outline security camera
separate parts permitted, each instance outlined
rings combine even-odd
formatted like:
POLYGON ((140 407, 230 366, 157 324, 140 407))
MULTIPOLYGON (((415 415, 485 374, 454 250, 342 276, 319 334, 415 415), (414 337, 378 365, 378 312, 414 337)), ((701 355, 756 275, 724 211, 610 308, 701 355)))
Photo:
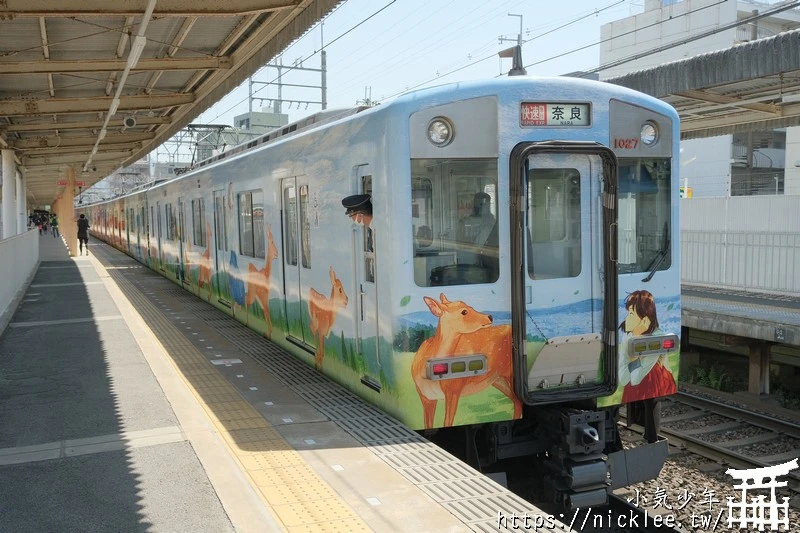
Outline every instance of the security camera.
POLYGON ((123 124, 125 128, 131 128, 135 127, 137 123, 135 117, 131 115, 127 115, 129 116, 125 116, 123 120, 123 124))

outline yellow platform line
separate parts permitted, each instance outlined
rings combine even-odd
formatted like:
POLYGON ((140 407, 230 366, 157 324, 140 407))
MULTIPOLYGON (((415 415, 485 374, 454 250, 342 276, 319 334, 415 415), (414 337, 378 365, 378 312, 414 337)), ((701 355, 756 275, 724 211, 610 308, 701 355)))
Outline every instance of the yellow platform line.
POLYGON ((108 272, 151 330, 183 380, 221 435, 235 458, 275 517, 289 533, 318 532, 322 533, 372 531, 350 507, 347 503, 340 499, 334 490, 311 469, 294 449, 240 393, 183 335, 139 290, 120 273, 108 272))

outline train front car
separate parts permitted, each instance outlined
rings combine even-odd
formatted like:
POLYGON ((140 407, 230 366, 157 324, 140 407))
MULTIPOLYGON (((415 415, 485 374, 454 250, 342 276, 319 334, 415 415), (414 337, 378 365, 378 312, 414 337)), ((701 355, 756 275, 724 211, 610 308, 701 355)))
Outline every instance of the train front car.
MULTIPOLYGON (((395 370, 406 360, 415 390, 401 401, 404 422, 420 430, 460 426, 472 460, 484 467, 501 459, 534 456, 540 496, 572 508, 604 504, 607 491, 658 476, 668 451, 666 441, 657 437, 657 398, 675 393, 678 369, 680 316, 677 153, 679 134, 678 116, 670 106, 648 96, 608 84, 567 78, 542 79, 515 77, 487 84, 463 84, 424 91, 393 104, 406 112, 409 176, 391 182, 396 219, 391 222, 399 254, 389 301, 393 301, 395 370), (628 417, 646 427, 647 444, 623 451, 618 431, 619 405, 627 404, 628 417)), ((388 143, 403 147, 402 132, 389 133, 388 143)))

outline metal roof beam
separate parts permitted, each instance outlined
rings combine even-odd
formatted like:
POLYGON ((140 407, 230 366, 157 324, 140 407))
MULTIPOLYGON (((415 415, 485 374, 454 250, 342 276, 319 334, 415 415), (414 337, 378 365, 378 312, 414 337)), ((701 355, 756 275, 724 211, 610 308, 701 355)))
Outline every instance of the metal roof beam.
MULTIPOLYGON (((53 131, 57 131, 79 129, 85 130, 98 129, 102 127, 104 121, 98 120, 96 121, 86 121, 55 123, 51 122, 41 123, 0 124, 0 132, 21 132, 26 133, 30 132, 53 131)), ((171 122, 170 118, 166 117, 158 117, 136 116, 137 126, 145 126, 167 124, 171 122)), ((122 128, 124 125, 122 120, 111 120, 108 125, 108 128, 122 128)))
POLYGON ((776 115, 780 114, 779 106, 769 104, 753 103, 747 103, 742 100, 744 99, 715 94, 704 90, 684 90, 674 94, 684 97, 696 100, 718 104, 722 104, 727 106, 753 110, 776 115))
MULTIPOLYGON (((24 150, 26 149, 88 146, 90 151, 97 139, 97 135, 93 136, 42 136, 14 141, 9 143, 14 148, 24 150)), ((155 133, 131 133, 109 134, 101 142, 100 146, 104 148, 108 144, 145 141, 155 137, 155 133)))
MULTIPOLYGON (((69 113, 104 112, 108 110, 111 103, 112 97, 101 97, 97 98, 77 98, 30 100, 10 100, 0 101, 0 116, 14 116, 69 113)), ((170 95, 153 95, 121 96, 118 111, 148 110, 188 104, 193 103, 195 98, 193 94, 174 94, 170 95)))
MULTIPOLYGON (((51 155, 42 156, 30 155, 22 157, 22 165, 29 169, 35 169, 38 167, 49 167, 55 165, 83 164, 86 161, 87 153, 79 153, 75 154, 51 155)), ((120 150, 118 151, 105 151, 99 152, 94 156, 93 161, 99 165, 102 161, 115 162, 120 162, 129 156, 132 150, 120 150)))
MULTIPOLYGON (((120 0, 113 2, 106 0, 88 0, 57 2, 50 0, 5 0, 0 3, 0 18, 28 17, 83 16, 139 16, 142 12, 142 2, 134 0, 120 0)), ((291 8, 301 4, 303 0, 228 0, 212 2, 199 2, 192 0, 159 0, 153 12, 153 16, 162 17, 213 16, 228 16, 267 12, 291 8)))
MULTIPOLYGON (((90 144, 85 144, 70 146, 56 146, 43 148, 21 149, 18 153, 22 155, 36 156, 50 154, 80 153, 85 155, 91 152, 94 143, 90 144)), ((129 150, 138 149, 143 146, 143 142, 127 142, 123 143, 101 144, 101 151, 112 150, 129 150)))
MULTIPOLYGON (((685 119, 681 121, 681 132, 686 132, 730 126, 762 122, 769 119, 765 119, 764 115, 758 112, 743 112, 712 118, 708 117, 695 119, 685 119)), ((791 123, 793 118, 797 123, 792 125, 800 124, 800 104, 781 105, 778 117, 791 123)))
MULTIPOLYGON (((0 62, 0 75, 17 74, 65 73, 82 72, 104 72, 121 71, 125 69, 127 60, 119 59, 117 60, 71 60, 49 61, 13 62, 0 62)), ((230 69, 233 63, 226 57, 201 57, 199 58, 184 58, 140 59, 131 71, 190 70, 207 70, 230 69)))

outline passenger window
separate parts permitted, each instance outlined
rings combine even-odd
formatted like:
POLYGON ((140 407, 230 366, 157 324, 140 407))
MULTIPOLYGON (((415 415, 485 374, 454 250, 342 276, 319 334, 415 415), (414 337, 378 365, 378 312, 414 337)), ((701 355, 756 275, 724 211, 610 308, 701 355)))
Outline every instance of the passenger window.
POLYGON ((302 185, 299 189, 299 206, 301 230, 301 242, 302 264, 303 268, 311 269, 310 228, 309 211, 308 206, 309 200, 308 189, 308 185, 302 185))
POLYGON ((206 243, 205 218, 204 199, 197 199, 192 201, 192 215, 193 237, 193 244, 204 247, 208 244, 206 243))
POLYGON ((419 287, 491 283, 499 279, 499 262, 497 182, 497 163, 496 159, 474 160, 417 159, 411 161, 412 179, 411 230, 414 238, 414 280, 419 287))
POLYGON ((581 193, 580 174, 576 169, 566 168, 536 168, 529 171, 527 179, 527 225, 528 273, 532 279, 545 279, 577 277, 581 271, 581 193))
POLYGON ((258 258, 265 258, 265 240, 263 210, 263 191, 258 191, 244 192, 238 194, 239 215, 239 235, 240 253, 243 255, 258 258))
POLYGON ((284 216, 285 220, 284 224, 286 229, 284 236, 284 241, 285 249, 284 253, 287 265, 296 266, 298 262, 297 257, 297 218, 296 195, 295 188, 292 184, 284 187, 284 216))

